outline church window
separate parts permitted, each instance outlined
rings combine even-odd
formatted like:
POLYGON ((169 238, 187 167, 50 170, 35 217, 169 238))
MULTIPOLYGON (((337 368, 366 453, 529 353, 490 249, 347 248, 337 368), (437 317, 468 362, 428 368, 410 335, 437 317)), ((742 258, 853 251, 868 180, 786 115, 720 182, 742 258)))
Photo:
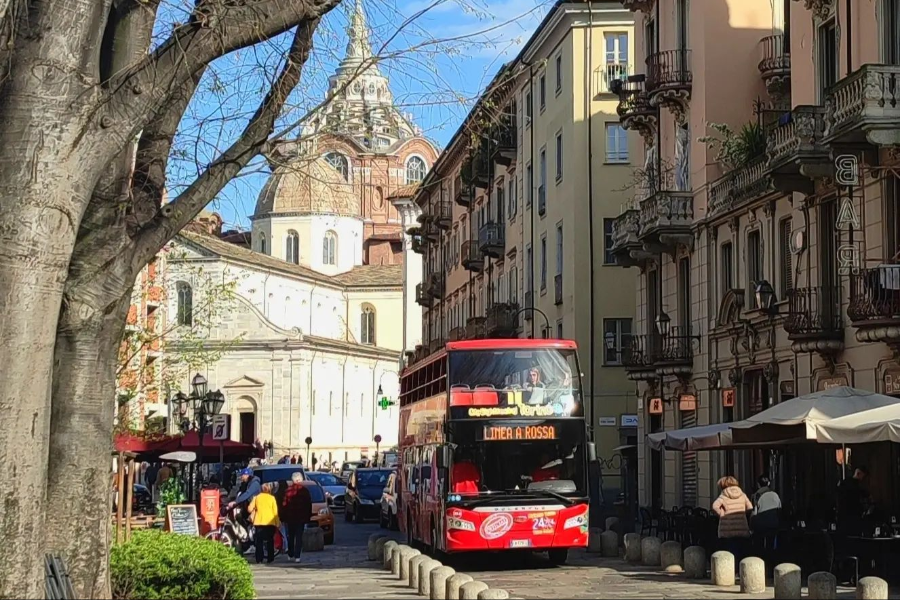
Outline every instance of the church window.
POLYGON ((293 230, 290 230, 287 235, 286 240, 286 244, 285 261, 295 264, 299 264, 299 236, 297 232, 293 230))
POLYGON ((328 163, 339 172, 345 181, 349 181, 349 163, 347 158, 343 155, 337 152, 331 152, 326 154, 325 158, 328 163))
POLYGON ((177 321, 178 325, 191 326, 193 321, 193 307, 192 288, 190 284, 180 280, 176 285, 177 299, 177 321))
POLYGON ((361 319, 360 340, 362 344, 375 345, 375 311, 373 307, 369 305, 364 305, 361 314, 361 319))
POLYGON ((336 247, 337 237, 334 231, 327 231, 323 239, 323 264, 328 265, 336 265, 336 247))
POLYGON ((260 234, 259 248, 259 252, 263 254, 267 253, 266 252, 266 238, 265 234, 260 234))
POLYGON ((413 156, 407 161, 406 168, 406 184, 420 183, 425 177, 427 168, 424 160, 417 156, 413 156))

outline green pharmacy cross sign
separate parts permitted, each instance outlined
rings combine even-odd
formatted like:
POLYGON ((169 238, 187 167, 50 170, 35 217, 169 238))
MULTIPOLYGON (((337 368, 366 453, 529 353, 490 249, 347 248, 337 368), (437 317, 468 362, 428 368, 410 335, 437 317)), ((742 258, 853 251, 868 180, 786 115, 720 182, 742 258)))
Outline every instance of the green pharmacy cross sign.
POLYGON ((377 391, 377 395, 379 398, 378 403, 379 407, 383 410, 388 410, 390 406, 394 406, 397 404, 390 400, 384 393, 380 384, 377 391))

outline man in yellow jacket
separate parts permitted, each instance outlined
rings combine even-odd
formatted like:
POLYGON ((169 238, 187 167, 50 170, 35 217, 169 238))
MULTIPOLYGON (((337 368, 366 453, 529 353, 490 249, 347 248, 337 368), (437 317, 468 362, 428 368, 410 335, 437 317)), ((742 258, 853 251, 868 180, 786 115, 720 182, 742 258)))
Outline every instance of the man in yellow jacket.
POLYGON ((255 529, 255 556, 257 565, 263 562, 264 554, 264 543, 267 556, 266 563, 273 563, 275 556, 275 535, 280 525, 277 501, 272 493, 272 484, 263 484, 261 493, 254 497, 249 506, 255 529))

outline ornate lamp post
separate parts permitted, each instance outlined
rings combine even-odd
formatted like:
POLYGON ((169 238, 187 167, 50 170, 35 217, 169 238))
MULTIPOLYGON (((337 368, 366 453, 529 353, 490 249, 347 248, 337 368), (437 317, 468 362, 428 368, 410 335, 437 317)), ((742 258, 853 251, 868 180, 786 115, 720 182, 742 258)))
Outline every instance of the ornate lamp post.
MULTIPOLYGON (((213 391, 208 391, 208 382, 205 377, 198 373, 191 380, 192 393, 188 396, 178 390, 171 401, 178 407, 180 415, 186 415, 188 406, 193 412, 193 420, 184 417, 180 425, 183 432, 197 431, 199 440, 199 451, 196 461, 200 463, 196 468, 200 470, 203 460, 204 434, 213 416, 219 414, 225 402, 224 396, 219 390, 213 391)), ((193 476, 190 481, 190 497, 194 497, 193 476)))

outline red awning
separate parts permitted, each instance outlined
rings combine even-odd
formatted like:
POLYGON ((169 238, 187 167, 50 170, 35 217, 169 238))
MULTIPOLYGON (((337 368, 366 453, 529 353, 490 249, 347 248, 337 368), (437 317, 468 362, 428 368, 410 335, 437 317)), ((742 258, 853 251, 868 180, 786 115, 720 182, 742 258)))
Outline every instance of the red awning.
POLYGON ((220 457, 220 445, 223 452, 225 462, 232 462, 245 461, 255 457, 264 457, 263 449, 254 445, 227 440, 223 442, 213 440, 211 433, 206 433, 202 438, 203 445, 201 454, 200 438, 197 432, 188 432, 187 434, 167 436, 154 440, 149 440, 129 434, 120 434, 115 437, 115 450, 122 452, 132 452, 138 455, 139 460, 153 459, 170 452, 181 451, 193 452, 202 457, 203 462, 218 462, 220 457))

